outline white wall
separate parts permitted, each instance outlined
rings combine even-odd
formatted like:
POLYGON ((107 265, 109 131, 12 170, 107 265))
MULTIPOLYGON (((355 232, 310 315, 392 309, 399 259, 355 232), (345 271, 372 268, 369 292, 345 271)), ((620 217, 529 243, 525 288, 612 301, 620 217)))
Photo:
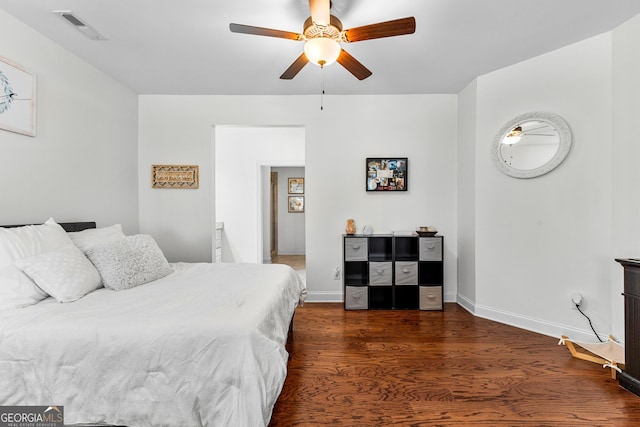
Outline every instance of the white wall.
POLYGON ((0 10, 0 54, 37 74, 37 136, 31 137, 0 130, 0 182, 0 224, 41 222, 52 216, 59 221, 96 220, 99 226, 121 223, 127 234, 138 232, 137 175, 137 95, 4 12, 0 10))
MULTIPOLYGON (((640 144, 638 143, 637 130, 640 114, 640 51, 638 47, 640 43, 640 16, 637 16, 613 31, 613 156, 612 160, 613 170, 613 240, 611 257, 620 258, 640 258, 640 193, 637 188, 640 181, 640 144)), ((617 336, 624 337, 624 328, 623 292, 623 269, 619 264, 611 262, 611 307, 613 319, 613 333, 617 336)))
POLYGON ((606 336, 611 329, 611 269, 613 258, 611 249, 612 211, 611 87, 612 83, 611 34, 607 33, 477 78, 476 141, 476 291, 475 312, 480 315, 556 336, 565 333, 574 336, 581 334, 591 340, 595 339, 585 318, 571 308, 570 294, 581 291, 585 299, 584 308, 590 316, 597 330, 606 336), (491 145, 497 131, 514 116, 531 111, 549 111, 560 115, 570 124, 574 138, 574 146, 567 160, 557 169, 546 175, 533 179, 515 179, 500 173, 491 161, 491 145))
POLYGON ((325 96, 325 110, 319 111, 319 96, 142 96, 139 101, 140 229, 154 235, 171 260, 210 260, 213 207, 213 184, 211 143, 212 125, 256 126, 303 126, 305 130, 305 195, 309 200, 306 210, 307 283, 311 300, 342 300, 342 283, 333 279, 334 268, 341 266, 342 236, 347 218, 355 218, 358 225, 370 224, 377 233, 395 230, 410 230, 426 223, 435 225, 445 238, 445 298, 454 302, 457 292, 456 183, 457 97, 453 95, 347 96, 325 96), (365 192, 365 159, 369 156, 409 156, 409 191, 397 194, 373 194, 365 192), (151 190, 148 180, 150 164, 165 163, 196 163, 201 165, 201 190, 151 190))
MULTIPOLYGON (((289 213, 288 210, 288 178, 305 178, 305 168, 288 167, 284 168, 280 167, 271 169, 275 172, 278 172, 278 253, 282 255, 300 255, 305 254, 305 213, 289 213)), ((292 196, 305 196, 305 203, 309 201, 305 194, 295 194, 292 196)))
POLYGON ((215 133, 214 166, 215 172, 215 220, 224 223, 222 246, 222 262, 242 262, 261 263, 263 255, 263 235, 268 244, 268 228, 269 208, 264 201, 268 200, 269 182, 268 166, 280 164, 304 165, 305 150, 304 137, 304 127, 262 127, 216 126, 215 133))

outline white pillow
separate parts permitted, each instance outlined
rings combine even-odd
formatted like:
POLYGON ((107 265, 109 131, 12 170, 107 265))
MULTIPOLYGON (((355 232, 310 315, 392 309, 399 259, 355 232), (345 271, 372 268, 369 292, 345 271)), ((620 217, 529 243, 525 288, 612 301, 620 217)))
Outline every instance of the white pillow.
POLYGON ((14 265, 9 265, 0 268, 0 310, 29 306, 35 304, 49 296, 43 291, 28 277, 18 268, 14 265))
POLYGON ((14 228, 0 228, 0 309, 5 309, 25 306, 34 304, 49 296, 39 288, 19 269, 14 265, 14 261, 20 259, 61 248, 72 243, 64 229, 51 218, 43 224, 26 226, 14 228))
POLYGON ((69 244, 73 243, 64 229, 51 218, 43 224, 39 225, 31 225, 13 228, 0 228, 0 267, 10 264, 16 259, 22 258, 35 255, 60 248, 69 244))
POLYGON ((112 226, 85 230, 77 232, 69 232, 68 235, 76 246, 84 252, 90 247, 102 243, 109 242, 125 238, 125 235, 122 230, 121 224, 116 224, 112 226))
POLYGON ((128 236, 123 239, 92 246, 86 252, 87 256, 99 272, 105 287, 114 290, 125 290, 161 278, 173 272, 173 270, 155 241, 150 235, 137 234, 139 235, 128 236))
POLYGON ((16 266, 31 278, 39 287, 52 296, 59 302, 70 302, 78 299, 101 286, 101 279, 95 267, 75 245, 71 244, 63 248, 15 261, 16 266))

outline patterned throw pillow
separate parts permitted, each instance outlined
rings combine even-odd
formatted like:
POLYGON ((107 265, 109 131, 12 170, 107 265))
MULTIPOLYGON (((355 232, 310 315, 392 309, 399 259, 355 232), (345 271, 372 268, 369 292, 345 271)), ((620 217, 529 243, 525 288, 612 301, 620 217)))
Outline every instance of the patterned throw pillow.
POLYGON ((106 288, 117 290, 129 289, 161 278, 173 272, 173 270, 155 241, 150 235, 139 234, 125 237, 126 238, 93 246, 87 249, 85 253, 97 269, 106 288))
POLYGON ((77 300, 101 286, 100 276, 94 266, 76 246, 72 244, 60 249, 21 259, 15 261, 15 265, 19 268, 37 284, 40 288, 60 302, 69 302, 77 300))

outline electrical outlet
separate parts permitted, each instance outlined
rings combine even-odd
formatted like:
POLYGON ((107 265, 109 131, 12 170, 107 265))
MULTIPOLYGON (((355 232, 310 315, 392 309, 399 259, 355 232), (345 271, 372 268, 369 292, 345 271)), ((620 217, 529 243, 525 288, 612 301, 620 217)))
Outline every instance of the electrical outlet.
POLYGON ((574 293, 571 295, 571 299, 572 309, 578 310, 576 309, 579 309, 575 306, 582 306, 584 302, 583 299, 582 295, 579 293, 574 293))
POLYGON ((341 276, 341 271, 339 267, 336 267, 334 273, 333 279, 336 280, 340 280, 341 276))

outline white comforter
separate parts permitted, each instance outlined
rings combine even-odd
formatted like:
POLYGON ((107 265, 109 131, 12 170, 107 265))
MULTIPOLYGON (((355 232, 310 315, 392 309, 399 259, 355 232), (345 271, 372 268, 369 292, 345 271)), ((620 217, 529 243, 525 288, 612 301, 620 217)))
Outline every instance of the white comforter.
POLYGON ((73 303, 61 304, 50 298, 32 306, 0 314, 0 405, 64 405, 66 424, 99 422, 132 426, 266 426, 269 422, 273 407, 284 383, 288 355, 284 346, 293 312, 305 292, 303 283, 291 268, 281 265, 235 264, 181 264, 174 273, 162 279, 124 291, 98 290, 73 303))

